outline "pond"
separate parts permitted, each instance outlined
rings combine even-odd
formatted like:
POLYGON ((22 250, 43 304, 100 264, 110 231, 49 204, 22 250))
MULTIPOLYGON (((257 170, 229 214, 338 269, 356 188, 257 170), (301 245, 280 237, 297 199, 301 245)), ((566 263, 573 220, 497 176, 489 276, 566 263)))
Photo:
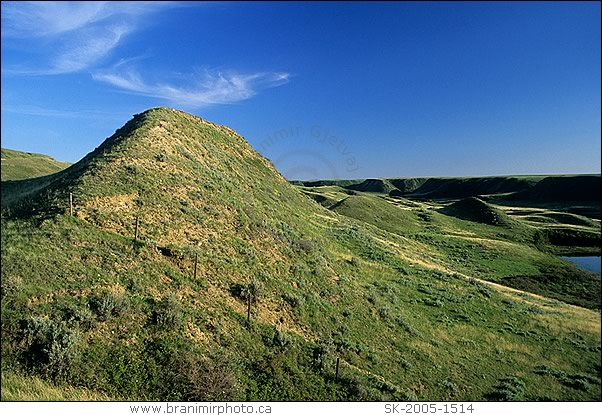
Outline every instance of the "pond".
POLYGON ((601 273, 601 256, 563 256, 560 258, 569 261, 575 264, 579 267, 585 270, 599 274, 601 273))

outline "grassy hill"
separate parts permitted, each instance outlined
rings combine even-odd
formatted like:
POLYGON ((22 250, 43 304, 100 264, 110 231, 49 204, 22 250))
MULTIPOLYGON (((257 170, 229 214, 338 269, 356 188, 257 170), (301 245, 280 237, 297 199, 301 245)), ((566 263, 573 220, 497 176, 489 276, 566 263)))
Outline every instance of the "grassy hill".
POLYGON ((471 221, 498 226, 510 226, 511 220, 507 214, 499 209, 475 197, 469 197, 455 202, 446 207, 441 209, 439 212, 452 216, 471 221))
POLYGON ((491 197, 493 201, 504 201, 521 202, 529 204, 542 204, 572 202, 582 202, 600 204, 601 195, 600 190, 602 182, 600 175, 560 175, 554 176, 532 175, 530 176, 469 177, 417 178, 395 178, 356 180, 305 181, 298 181, 294 184, 310 187, 314 187, 328 185, 366 192, 381 193, 397 197, 403 197, 417 199, 458 199, 487 196, 491 197))
POLYGON ((537 247, 534 228, 524 219, 511 229, 443 215, 439 203, 407 200, 337 187, 297 187, 290 184, 235 131, 179 111, 159 107, 137 115, 81 161, 51 176, 2 183, 2 399, 40 399, 33 385, 62 391, 65 398, 89 395, 89 399, 174 400, 595 400, 600 398, 600 321, 599 280, 537 247), (553 282, 550 295, 540 296, 527 277, 542 275, 541 269, 562 270, 578 289, 563 296, 553 282), (527 292, 504 285, 506 277, 519 277, 527 292), (73 195, 73 216, 69 206, 69 193, 73 195))
POLYGON ((1 180, 16 180, 42 176, 54 173, 67 167, 72 163, 62 162, 58 161, 46 155, 24 152, 2 148, 1 151, 1 180))

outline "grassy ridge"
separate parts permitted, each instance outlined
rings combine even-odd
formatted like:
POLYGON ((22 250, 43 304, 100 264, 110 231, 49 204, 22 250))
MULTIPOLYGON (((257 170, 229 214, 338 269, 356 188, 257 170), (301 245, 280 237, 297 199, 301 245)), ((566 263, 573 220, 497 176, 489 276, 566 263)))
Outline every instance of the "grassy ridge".
POLYGON ((1 151, 1 180, 17 180, 24 179, 51 174, 68 167, 71 163, 57 161, 48 156, 40 154, 24 152, 2 148, 1 151))
POLYGON ((486 196, 500 203, 506 201, 513 203, 520 202, 532 205, 556 203, 579 202, 593 203, 597 205, 599 213, 601 180, 600 175, 568 175, 546 176, 539 175, 523 176, 477 177, 417 178, 398 178, 355 180, 342 180, 295 182, 295 184, 311 187, 330 185, 365 192, 380 193, 392 196, 419 199, 459 199, 478 196, 486 196))
POLYGON ((82 161, 52 176, 2 186, 2 373, 39 377, 59 388, 84 388, 95 396, 135 400, 517 400, 592 400, 600 397, 600 313, 499 285, 505 276, 538 269, 538 265, 562 263, 535 246, 533 229, 518 221, 508 228, 467 221, 438 212, 442 204, 383 197, 338 187, 294 188, 234 131, 178 111, 161 108, 141 113, 82 161), (74 216, 69 215, 68 193, 75 194, 74 216), (340 360, 339 375, 335 376, 336 359, 340 360))

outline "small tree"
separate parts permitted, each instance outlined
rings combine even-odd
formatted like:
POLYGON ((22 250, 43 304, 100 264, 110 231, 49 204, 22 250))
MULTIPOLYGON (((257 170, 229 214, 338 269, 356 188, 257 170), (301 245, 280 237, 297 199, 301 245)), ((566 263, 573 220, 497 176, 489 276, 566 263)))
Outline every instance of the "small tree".
POLYGON ((239 390, 236 375, 232 358, 224 354, 223 351, 213 351, 208 356, 202 357, 196 354, 190 353, 184 354, 180 360, 179 375, 183 383, 186 398, 192 401, 229 401, 236 400, 239 395, 239 390))

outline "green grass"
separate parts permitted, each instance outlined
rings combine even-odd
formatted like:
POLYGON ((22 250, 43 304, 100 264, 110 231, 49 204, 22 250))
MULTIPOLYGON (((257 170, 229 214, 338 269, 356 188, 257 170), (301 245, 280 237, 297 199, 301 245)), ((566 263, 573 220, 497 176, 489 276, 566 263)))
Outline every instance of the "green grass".
MULTIPOLYGON (((600 398, 600 314, 594 311, 487 282, 502 282, 507 275, 539 274, 542 264, 558 265, 554 256, 535 245, 535 228, 517 219, 504 228, 440 214, 443 204, 384 197, 336 187, 294 188, 232 131, 177 111, 156 108, 137 117, 82 161, 52 176, 2 188, 2 373, 42 379, 49 387, 64 390, 86 388, 120 400, 486 400, 501 390, 518 391, 524 399, 593 400, 600 398), (252 285, 254 294, 248 322, 246 288, 252 285), (564 374, 563 378, 540 374, 542 366, 564 374), (68 192, 75 194, 74 216, 69 215, 68 192), (520 379, 520 392, 505 380, 520 379), (340 358, 339 376, 335 379, 335 361, 340 358), (138 239, 133 237, 138 216, 138 239)), ((26 383, 14 382, 14 396, 32 396, 26 383)))
MULTIPOLYGON (((245 303, 230 294, 229 287, 220 281, 226 274, 209 276, 201 283, 148 245, 137 247, 126 238, 114 237, 76 219, 61 217, 44 222, 28 236, 16 236, 19 226, 31 225, 19 222, 3 227, 3 247, 11 240, 14 248, 3 251, 3 258, 13 265, 3 271, 3 281, 10 281, 8 297, 3 298, 3 353, 16 359, 15 366, 23 368, 18 345, 19 322, 32 314, 63 322, 80 334, 80 352, 66 380, 71 385, 94 385, 98 390, 121 399, 189 399, 186 381, 178 388, 164 389, 171 372, 187 364, 179 358, 187 354, 206 355, 224 349, 228 354, 225 372, 237 377, 240 388, 230 392, 239 399, 382 399, 415 396, 419 399, 483 399, 497 383, 498 372, 511 376, 544 364, 563 370, 595 377, 595 366, 599 358, 599 320, 595 313, 578 316, 558 304, 553 312, 544 311, 546 302, 528 297, 529 303, 508 298, 504 293, 452 274, 432 271, 401 261, 393 252, 372 237, 374 232, 351 222, 334 231, 334 245, 358 254, 356 263, 328 260, 341 273, 339 282, 326 282, 327 270, 313 267, 332 247, 314 248, 291 276, 293 281, 265 277, 261 296, 253 310, 251 329, 247 328, 245 303), (174 331, 154 318, 166 295, 175 295, 183 313, 174 331), (111 293, 128 307, 100 313, 91 305, 104 293, 111 293), (317 369, 314 354, 321 341, 331 344, 324 369, 317 369), (334 356, 342 357, 341 381, 333 380, 334 356), (280 331, 289 338, 287 345, 278 339, 278 320, 284 318, 280 331), (48 247, 30 260, 26 255, 36 246, 48 247), (280 302, 283 294, 297 297, 296 301, 280 302), (7 275, 23 275, 20 281, 9 280, 7 275), (553 337, 558 350, 547 347, 553 337), (500 356, 492 362, 484 356, 500 356), (486 372, 486 382, 479 377, 486 372)), ((596 385, 585 391, 563 386, 553 395, 560 399, 586 399, 596 393, 596 385)), ((536 393, 541 377, 534 373, 526 378, 536 393)))
POLYGON ((109 401, 114 400, 105 394, 96 392, 83 388, 73 387, 66 385, 55 385, 37 377, 24 375, 6 371, 2 371, 1 379, 2 387, 1 401, 109 401))
POLYGON ((48 156, 40 154, 24 152, 2 148, 1 151, 1 180, 17 180, 30 178, 34 177, 43 176, 54 173, 68 167, 71 163, 57 161, 48 156))

